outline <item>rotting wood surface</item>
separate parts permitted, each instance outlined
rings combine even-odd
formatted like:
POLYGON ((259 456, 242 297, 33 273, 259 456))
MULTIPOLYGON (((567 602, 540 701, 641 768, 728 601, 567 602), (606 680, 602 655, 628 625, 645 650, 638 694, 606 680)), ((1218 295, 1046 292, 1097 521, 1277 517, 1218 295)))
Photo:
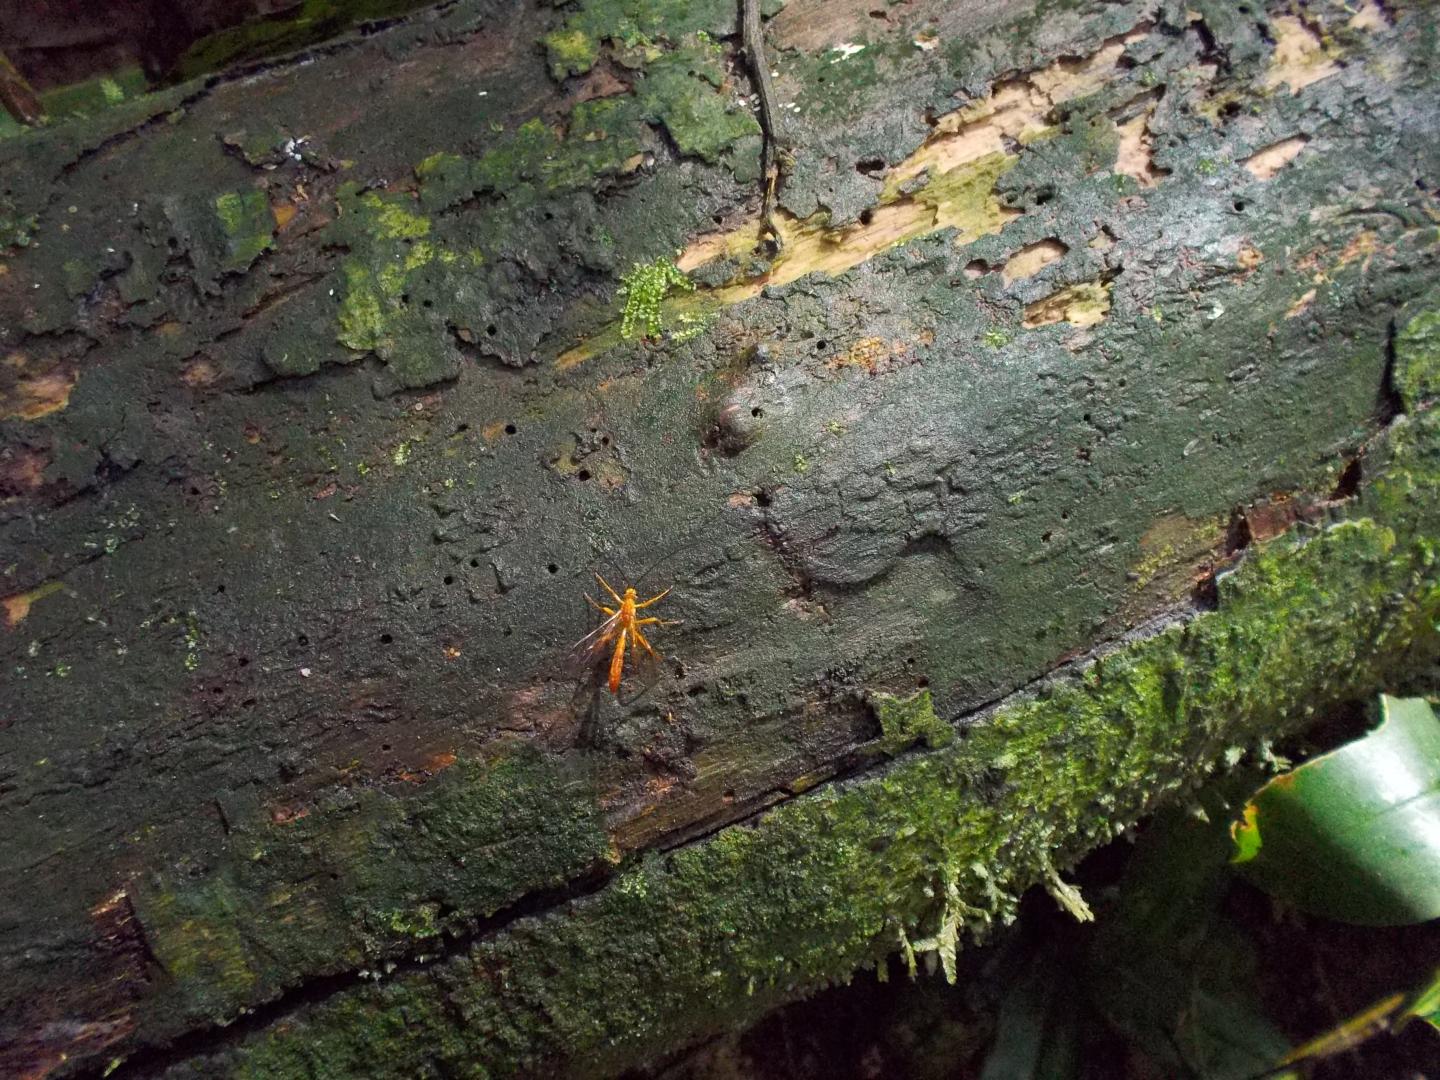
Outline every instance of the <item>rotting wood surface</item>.
POLYGON ((1016 895, 1244 746, 1402 674, 1432 642, 1435 341, 1435 48, 1426 4, 1238 16, 1230 4, 791 3, 766 26, 793 163, 777 211, 786 245, 772 264, 757 256, 760 145, 731 4, 593 0, 567 9, 457 2, 297 59, 164 92, 2 142, 0 341, 0 836, 0 1070, 17 1075, 426 1075, 482 1064, 496 1072, 621 1069, 894 952, 945 951, 1010 911, 1016 895), (617 701, 567 668, 596 572, 665 598, 667 668, 646 692, 617 701), (696 284, 657 299, 650 338, 623 337, 621 277, 668 257, 696 284))

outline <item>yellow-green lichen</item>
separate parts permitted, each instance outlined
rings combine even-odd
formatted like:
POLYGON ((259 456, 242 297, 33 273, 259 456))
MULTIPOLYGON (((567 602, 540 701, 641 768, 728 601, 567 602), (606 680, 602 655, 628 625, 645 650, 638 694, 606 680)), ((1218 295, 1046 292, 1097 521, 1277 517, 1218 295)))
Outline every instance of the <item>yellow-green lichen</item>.
POLYGON ((347 260, 343 267, 344 292, 338 317, 340 342, 349 348, 359 351, 377 350, 384 341, 384 317, 378 285, 367 267, 355 260, 347 260))
POLYGON ((599 55, 599 42, 581 29, 564 28, 553 32, 544 38, 551 74, 558 80, 570 75, 583 74, 593 66, 599 55))
POLYGON ((383 198, 372 191, 359 196, 357 205, 371 212, 375 234, 383 239, 415 239, 427 235, 432 227, 429 219, 406 208, 400 201, 393 198, 383 198))

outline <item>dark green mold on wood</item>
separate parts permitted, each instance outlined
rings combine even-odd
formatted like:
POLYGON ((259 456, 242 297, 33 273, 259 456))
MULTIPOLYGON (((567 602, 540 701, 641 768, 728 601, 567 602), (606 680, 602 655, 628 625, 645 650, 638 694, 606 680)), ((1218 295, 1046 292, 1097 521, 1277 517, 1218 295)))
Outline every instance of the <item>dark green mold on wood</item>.
POLYGON ((401 958, 413 941, 461 933, 530 892, 562 886, 599 868, 610 854, 592 779, 581 764, 557 762, 523 744, 485 761, 440 762, 440 773, 410 799, 379 791, 348 792, 322 805, 279 814, 274 823, 244 826, 232 835, 228 856, 196 882, 198 867, 185 866, 139 883, 131 898, 154 955, 175 980, 168 994, 190 1022, 225 1020, 251 1002, 267 999, 317 973, 347 972, 401 958))

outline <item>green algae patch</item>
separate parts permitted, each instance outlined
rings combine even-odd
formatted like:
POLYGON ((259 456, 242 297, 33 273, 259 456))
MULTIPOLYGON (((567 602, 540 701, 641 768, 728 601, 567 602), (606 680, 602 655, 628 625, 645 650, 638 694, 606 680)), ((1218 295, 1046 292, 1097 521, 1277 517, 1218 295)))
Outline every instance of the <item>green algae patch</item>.
POLYGON ((646 78, 637 81, 634 93, 595 99, 575 105, 560 130, 536 117, 507 133, 475 159, 441 150, 423 159, 414 170, 421 183, 421 206, 430 211, 442 210, 479 195, 503 196, 508 207, 523 207, 549 195, 592 188, 606 179, 633 172, 651 141, 650 124, 663 124, 681 153, 713 164, 726 160, 743 140, 758 138, 761 129, 753 115, 724 92, 723 49, 698 36, 690 36, 672 50, 660 52, 647 65, 646 78))
POLYGON ((740 140, 761 135, 758 120, 749 108, 738 106, 723 90, 727 79, 723 64, 724 51, 706 36, 694 35, 685 39, 679 48, 661 55, 648 65, 641 92, 648 119, 663 124, 681 153, 716 164, 740 140))
POLYGON ((224 236, 225 254, 221 264, 222 269, 229 272, 242 272, 248 269, 257 257, 272 245, 275 225, 268 200, 262 191, 253 189, 245 192, 226 192, 215 199, 214 208, 224 236))
MULTIPOLYGON (((432 223, 407 196, 363 192, 350 183, 337 196, 342 215, 331 227, 333 238, 352 252, 340 266, 335 340, 357 354, 374 353, 386 364, 387 389, 425 387, 457 376, 462 361, 437 299, 465 294, 464 258, 430 239, 432 223)), ((284 349, 266 348, 266 362, 280 374, 307 374, 315 370, 317 350, 287 345, 284 349)))
POLYGON ((1408 321, 1397 335, 1394 343, 1395 355, 1394 384, 1406 408, 1413 409, 1422 402, 1440 395, 1440 311, 1430 310, 1421 313, 1408 321))
POLYGON ((309 812, 282 815, 284 820, 235 829, 229 849, 209 870, 144 883, 135 900, 150 946, 174 982, 178 1005, 187 1015, 220 1018, 309 974, 347 970, 406 952, 415 942, 461 931, 532 891, 557 886, 589 871, 608 857, 609 847, 589 772, 523 746, 490 761, 459 761, 412 794, 375 789, 339 795, 309 812))
POLYGON ((893 755, 923 741, 927 748, 937 749, 946 745, 955 737, 955 729, 936 715, 929 689, 925 689, 907 697, 876 693, 873 700, 873 705, 882 730, 880 745, 883 752, 893 755))
MULTIPOLYGON (((507 1074, 570 1059, 598 1072, 619 1070, 655 1051, 751 1019, 777 1003, 889 956, 933 952, 949 970, 958 939, 1014 918, 1020 892, 1037 880, 1064 886, 1055 870, 1197 781, 1241 747, 1292 730, 1326 705, 1362 697, 1435 652, 1440 570, 1432 538, 1440 521, 1440 422, 1428 411, 1394 431, 1390 474, 1398 486, 1376 500, 1387 520, 1363 517, 1257 548, 1219 584, 1219 608, 1125 646, 995 712, 935 750, 903 756, 873 774, 786 802, 753 824, 630 867, 593 897, 474 945, 441 964, 341 995, 239 1046, 225 1064, 237 1076, 410 1076, 427 1067, 507 1074)), ((928 730, 927 699, 921 695, 889 702, 891 731, 928 730)))
POLYGON ((704 34, 719 37, 727 36, 735 28, 736 6, 726 0, 588 0, 567 17, 563 25, 543 38, 551 75, 558 80, 588 71, 598 59, 602 43, 611 41, 624 50, 645 52, 658 39, 675 41, 686 35, 704 34))

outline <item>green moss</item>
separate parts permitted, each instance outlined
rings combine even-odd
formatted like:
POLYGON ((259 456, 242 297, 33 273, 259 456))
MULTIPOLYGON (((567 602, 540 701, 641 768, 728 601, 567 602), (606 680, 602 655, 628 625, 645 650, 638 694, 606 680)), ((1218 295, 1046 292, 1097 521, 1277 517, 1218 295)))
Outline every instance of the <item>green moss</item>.
POLYGON ((484 917, 527 893, 569 881, 609 857, 590 774, 521 746, 490 762, 459 761, 406 797, 379 789, 339 797, 285 823, 236 827, 229 856, 200 876, 181 870, 170 880, 148 882, 135 896, 148 942, 177 985, 172 1005, 190 1015, 218 1017, 309 974, 347 969, 403 952, 409 942, 463 929, 469 919, 484 917))
POLYGON ((256 188, 247 191, 222 193, 214 201, 214 208, 224 236, 225 252, 220 265, 222 270, 233 272, 245 271, 260 254, 272 245, 275 222, 266 195, 256 188))
POLYGON ((620 293, 625 299, 621 330, 622 338, 633 339, 637 334, 648 337, 656 336, 663 330, 660 304, 673 290, 692 291, 695 285, 668 259, 660 258, 648 264, 635 264, 630 273, 623 277, 620 293))
MULTIPOLYGON (((939 749, 901 758, 879 772, 784 803, 757 822, 628 869, 588 900, 479 943, 451 960, 376 986, 343 994, 241 1045, 227 1064, 237 1076, 412 1076, 427 1069, 511 1073, 569 1060, 600 1074, 629 1065, 656 1049, 751 1019, 774 1004, 892 954, 935 951, 947 968, 958 937, 1013 918, 1020 891, 1107 838, 1224 760, 1228 748, 1288 731, 1327 704, 1366 695, 1396 674, 1411 647, 1433 653, 1440 606, 1440 569, 1431 539, 1440 521, 1440 423, 1429 412, 1400 427, 1391 465, 1396 489, 1378 501, 1390 512, 1384 523, 1366 517, 1268 544, 1220 583, 1219 609, 1127 645, 1020 702, 1008 704, 939 749)), ((888 705, 895 731, 931 728, 923 695, 888 705)))
POLYGON ((1414 409, 1423 401, 1440 395, 1440 310, 1428 310, 1409 320, 1396 336, 1394 378, 1395 385, 1407 409, 1414 409))
POLYGON ((936 715, 929 690, 925 689, 904 698, 886 694, 874 695, 873 703, 882 728, 881 749, 888 754, 896 754, 923 740, 928 749, 936 749, 946 745, 954 738, 955 729, 936 715))

